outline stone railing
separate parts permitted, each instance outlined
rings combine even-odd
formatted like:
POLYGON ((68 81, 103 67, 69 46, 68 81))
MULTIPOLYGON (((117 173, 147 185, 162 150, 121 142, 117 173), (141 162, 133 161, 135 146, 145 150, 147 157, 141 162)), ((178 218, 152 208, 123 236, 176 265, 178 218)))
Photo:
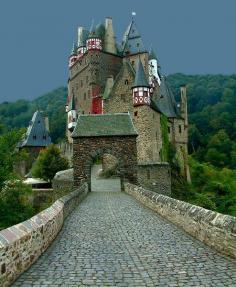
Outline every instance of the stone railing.
POLYGON ((86 182, 75 191, 59 199, 48 208, 26 221, 13 226, 1 231, 0 234, 0 286, 4 287, 9 286, 15 281, 17 277, 32 265, 44 251, 45 251, 55 238, 61 229, 65 219, 74 208, 86 195, 88 191, 88 188, 86 182))
POLYGON ((236 217, 225 215, 212 211, 178 200, 150 191, 138 186, 126 182, 124 185, 125 192, 133 196, 143 204, 156 212, 179 227, 180 227, 197 239, 212 247, 219 252, 230 256, 236 259, 236 217))

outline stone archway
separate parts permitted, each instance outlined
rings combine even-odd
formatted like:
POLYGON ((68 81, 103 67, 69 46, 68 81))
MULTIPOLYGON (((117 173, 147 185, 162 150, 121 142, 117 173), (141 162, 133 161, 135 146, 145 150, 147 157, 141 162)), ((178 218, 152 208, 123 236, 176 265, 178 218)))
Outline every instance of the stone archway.
POLYGON ((137 134, 129 114, 114 114, 112 115, 106 114, 104 115, 81 115, 78 119, 76 128, 72 135, 73 139, 73 154, 74 176, 74 185, 75 187, 79 186, 82 181, 86 180, 89 185, 89 190, 91 187, 91 167, 93 164, 94 158, 108 154, 112 155, 118 159, 118 171, 122 182, 127 181, 134 183, 137 183, 137 153, 136 140, 137 134))

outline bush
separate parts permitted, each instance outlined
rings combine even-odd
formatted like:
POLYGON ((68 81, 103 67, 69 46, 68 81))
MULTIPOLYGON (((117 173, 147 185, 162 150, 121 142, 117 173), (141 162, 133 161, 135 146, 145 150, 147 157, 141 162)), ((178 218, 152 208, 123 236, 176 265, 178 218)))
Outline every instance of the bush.
POLYGON ((44 150, 41 150, 37 159, 32 168, 32 174, 34 177, 41 178, 47 181, 51 182, 55 175, 58 171, 67 169, 69 168, 69 164, 67 159, 61 155, 61 153, 59 149, 54 145, 50 145, 49 147, 44 150))

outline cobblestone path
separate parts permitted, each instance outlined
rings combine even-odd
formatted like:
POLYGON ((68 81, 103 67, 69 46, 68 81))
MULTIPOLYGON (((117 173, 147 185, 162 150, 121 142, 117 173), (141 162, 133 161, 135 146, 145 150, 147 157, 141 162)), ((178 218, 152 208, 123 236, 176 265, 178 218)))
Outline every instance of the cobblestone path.
POLYGON ((13 286, 41 286, 124 286, 198 286, 236 286, 236 262, 228 258, 217 255, 214 251, 189 236, 176 227, 142 206, 133 198, 121 192, 93 192, 77 207, 66 221, 63 229, 55 241, 31 268, 21 276, 13 286))

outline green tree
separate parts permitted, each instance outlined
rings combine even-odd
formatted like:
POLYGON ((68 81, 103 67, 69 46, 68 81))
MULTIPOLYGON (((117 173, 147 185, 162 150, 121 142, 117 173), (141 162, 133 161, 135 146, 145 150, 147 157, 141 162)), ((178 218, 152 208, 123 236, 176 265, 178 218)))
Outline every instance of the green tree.
POLYGON ((0 212, 0 229, 6 228, 9 226, 14 225, 25 220, 26 220, 34 215, 34 210, 32 204, 29 203, 28 199, 28 195, 32 193, 32 189, 28 186, 24 184, 18 179, 12 179, 4 182, 3 187, 0 192, 0 207, 1 205, 0 212))
POLYGON ((32 171, 32 173, 34 177, 43 178, 43 179, 51 182, 55 175, 58 171, 67 169, 69 167, 68 160, 64 157, 61 154, 59 149, 54 145, 50 145, 49 147, 44 150, 41 150, 37 159, 33 166, 32 171))

